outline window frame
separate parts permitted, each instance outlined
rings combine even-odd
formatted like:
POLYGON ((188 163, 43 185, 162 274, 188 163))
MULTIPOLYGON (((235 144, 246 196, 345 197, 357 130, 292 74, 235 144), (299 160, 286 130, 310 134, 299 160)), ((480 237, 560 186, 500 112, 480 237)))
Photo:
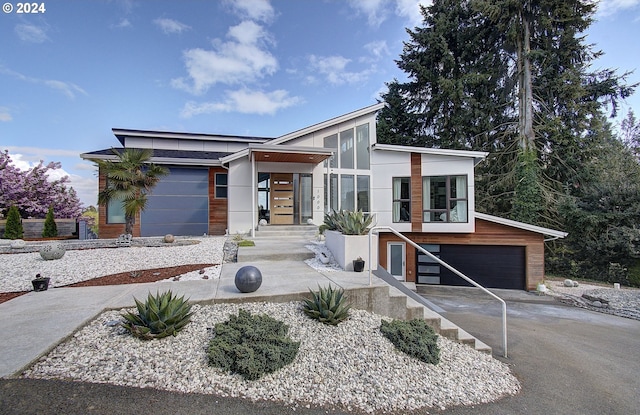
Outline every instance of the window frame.
POLYGON ((228 173, 220 172, 215 172, 214 177, 214 197, 217 199, 228 199, 228 173), (219 184, 219 180, 218 179, 219 176, 224 176, 226 177, 225 184, 219 184), (219 196, 218 191, 219 190, 221 190, 224 189, 224 196, 219 196))
POLYGON ((397 177, 392 177, 392 223, 411 223, 411 176, 399 176, 397 177), (402 198, 402 180, 404 179, 408 180, 409 191, 408 194, 408 198, 402 198), (402 220, 402 216, 401 211, 403 202, 408 204, 408 220, 402 220), (400 185, 400 189, 398 192, 399 196, 397 199, 395 195, 396 193, 395 187, 397 181, 400 185), (397 203, 401 206, 398 210, 398 216, 396 217, 395 213, 396 209, 395 209, 397 203))
POLYGON ((450 224, 461 223, 469 223, 469 202, 468 175, 464 174, 454 174, 450 175, 422 176, 422 195, 423 199, 422 214, 422 223, 446 223, 450 224), (445 178, 445 208, 431 209, 426 209, 426 204, 430 202, 430 197, 427 197, 427 194, 425 190, 425 179, 440 178, 445 178), (451 181, 460 178, 464 178, 464 197, 452 197, 451 192, 451 181), (465 220, 458 220, 452 221, 452 211, 461 203, 464 205, 466 210, 465 215, 465 220), (432 213, 436 213, 445 214, 446 220, 425 220, 432 213), (456 207, 452 207, 455 203, 456 207))

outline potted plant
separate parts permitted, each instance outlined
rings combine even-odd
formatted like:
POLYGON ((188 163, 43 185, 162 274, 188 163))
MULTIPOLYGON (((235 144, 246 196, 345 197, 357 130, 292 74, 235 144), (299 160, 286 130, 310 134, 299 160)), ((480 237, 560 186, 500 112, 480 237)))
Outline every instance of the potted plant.
POLYGON ((39 291, 47 291, 50 280, 51 279, 48 277, 43 277, 38 273, 35 278, 31 281, 33 286, 34 291, 38 292, 39 291))
POLYGON ((353 266, 354 272, 363 272, 364 268, 365 262, 361 257, 356 258, 358 259, 353 260, 353 266))
MULTIPOLYGON (((325 215, 325 220, 322 228, 324 229, 326 247, 330 250, 337 264, 343 269, 352 272, 354 261, 349 258, 361 258, 366 257, 369 253, 369 238, 368 233, 371 226, 374 226, 374 217, 359 211, 354 212, 348 211, 334 211, 329 214, 325 215)), ((373 240, 372 264, 377 264, 376 238, 374 235, 373 240)))

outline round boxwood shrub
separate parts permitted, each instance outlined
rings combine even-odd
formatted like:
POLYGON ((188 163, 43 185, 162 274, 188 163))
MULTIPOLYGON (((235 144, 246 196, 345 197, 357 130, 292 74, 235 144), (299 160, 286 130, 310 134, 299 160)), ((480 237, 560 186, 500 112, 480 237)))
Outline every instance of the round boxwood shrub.
POLYGON ((229 320, 225 322, 216 324, 214 328, 214 337, 210 340, 207 352, 209 364, 234 373, 238 373, 248 380, 257 380, 265 374, 274 372, 292 362, 297 354, 300 343, 292 340, 287 336, 289 327, 282 322, 266 315, 253 315, 249 312, 241 309, 237 315, 230 315, 229 320))
POLYGON ((380 329, 383 335, 392 342, 397 349, 407 354, 424 362, 435 365, 439 363, 440 350, 437 344, 438 335, 434 331, 423 319, 414 319, 409 321, 396 320, 390 321, 382 321, 380 329))

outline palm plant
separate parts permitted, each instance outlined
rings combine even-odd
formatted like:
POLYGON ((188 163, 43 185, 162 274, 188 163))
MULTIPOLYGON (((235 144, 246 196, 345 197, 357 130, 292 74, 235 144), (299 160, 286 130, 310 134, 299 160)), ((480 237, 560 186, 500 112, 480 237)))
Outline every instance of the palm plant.
POLYGON ((128 148, 122 150, 112 149, 113 153, 117 156, 118 160, 100 160, 96 162, 100 170, 106 177, 106 187, 98 193, 98 204, 104 206, 113 200, 121 200, 125 216, 125 233, 133 234, 133 225, 135 216, 146 208, 148 196, 159 181, 161 177, 169 173, 167 168, 149 162, 153 154, 151 149, 140 149, 128 148))

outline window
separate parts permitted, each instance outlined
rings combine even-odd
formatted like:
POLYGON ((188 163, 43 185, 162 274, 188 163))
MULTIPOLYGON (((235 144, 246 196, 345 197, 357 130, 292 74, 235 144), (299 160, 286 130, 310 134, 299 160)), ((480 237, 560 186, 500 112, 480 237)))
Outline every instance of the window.
POLYGON ((341 197, 341 202, 340 209, 345 210, 354 211, 354 198, 355 194, 354 183, 354 175, 341 175, 340 182, 341 187, 340 191, 341 197))
POLYGON ((369 124, 367 123, 356 127, 356 147, 357 169, 370 169, 369 144, 369 124))
POLYGON ((357 200, 356 202, 357 210, 361 210, 364 212, 369 212, 369 176, 361 175, 357 175, 357 200))
POLYGON ((465 174, 458 176, 439 176, 423 177, 423 222, 467 222, 468 205, 467 192, 467 178, 465 174))
POLYGON ((123 201, 119 199, 113 199, 108 202, 106 209, 107 211, 107 224, 119 224, 126 223, 124 210, 123 201))
POLYGON ((398 177, 393 179, 393 206, 392 219, 394 223, 403 222, 411 222, 411 200, 410 177, 398 177))
POLYGON ((227 173, 215 173, 215 198, 219 199, 220 198, 227 198, 228 191, 228 187, 227 180, 228 176, 227 173))
POLYGON ((327 163, 329 164, 328 167, 332 168, 336 168, 338 163, 337 162, 338 154, 337 156, 338 142, 338 136, 339 135, 335 134, 324 138, 324 148, 328 148, 334 151, 334 154, 327 160, 325 160, 324 166, 327 167, 327 163))
POLYGON ((354 169, 354 134, 353 129, 349 129, 340 133, 340 169, 354 169))

